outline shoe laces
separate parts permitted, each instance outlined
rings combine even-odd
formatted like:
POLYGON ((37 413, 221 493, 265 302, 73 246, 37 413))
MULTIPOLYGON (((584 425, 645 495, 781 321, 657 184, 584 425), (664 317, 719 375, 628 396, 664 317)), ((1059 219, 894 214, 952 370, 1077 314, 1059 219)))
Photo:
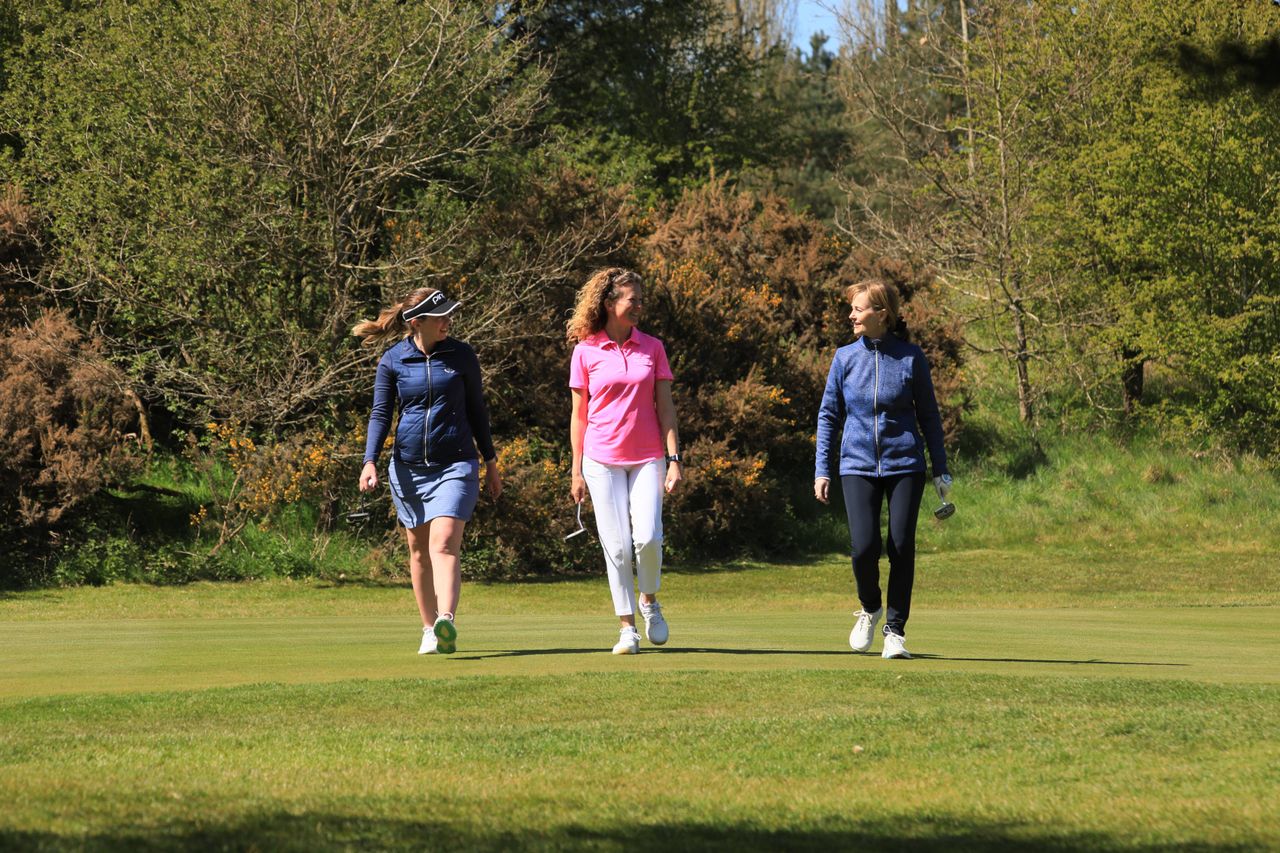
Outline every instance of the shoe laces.
POLYGON ((656 601, 647 604, 641 601, 641 607, 642 613, 647 620, 651 620, 655 618, 662 619, 662 614, 661 605, 656 601))
POLYGON ((856 614, 857 618, 857 625, 860 629, 865 625, 870 625, 874 619, 874 614, 860 609, 856 614))

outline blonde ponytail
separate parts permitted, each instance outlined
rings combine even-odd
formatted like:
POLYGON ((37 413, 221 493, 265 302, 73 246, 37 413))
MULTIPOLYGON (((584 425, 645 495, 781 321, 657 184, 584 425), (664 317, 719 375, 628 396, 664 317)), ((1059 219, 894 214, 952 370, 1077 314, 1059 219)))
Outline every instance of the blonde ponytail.
POLYGON ((354 324, 351 334, 362 339, 361 344, 367 346, 386 346, 406 336, 410 330, 410 326, 403 318, 403 311, 421 302, 437 292, 436 288, 423 287, 415 290, 393 305, 382 310, 375 320, 363 320, 354 324))

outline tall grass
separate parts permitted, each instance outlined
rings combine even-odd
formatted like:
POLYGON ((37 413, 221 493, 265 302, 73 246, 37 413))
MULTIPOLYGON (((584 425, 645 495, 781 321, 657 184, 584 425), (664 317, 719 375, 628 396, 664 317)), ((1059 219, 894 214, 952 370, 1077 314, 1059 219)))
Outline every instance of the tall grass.
POLYGON ((1275 468, 1254 457, 1181 449, 1147 438, 1119 439, 1104 435, 1054 436, 1036 443, 1033 439, 979 459, 958 454, 953 499, 961 510, 952 523, 922 526, 922 538, 930 549, 977 549, 1023 550, 1048 547, 1077 549, 1084 553, 1097 550, 1170 551, 1264 555, 1280 552, 1280 479, 1275 468))

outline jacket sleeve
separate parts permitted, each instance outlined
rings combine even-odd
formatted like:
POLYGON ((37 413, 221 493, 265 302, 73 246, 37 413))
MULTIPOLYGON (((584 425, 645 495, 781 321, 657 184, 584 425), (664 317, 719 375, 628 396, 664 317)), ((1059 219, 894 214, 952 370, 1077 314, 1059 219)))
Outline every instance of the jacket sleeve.
POLYGON ((942 423, 931 377, 930 367, 926 356, 920 350, 913 359, 912 384, 916 417, 926 443, 934 477, 941 476, 949 473, 943 439, 942 423))
POLYGON ((394 371, 386 358, 379 361, 375 379, 373 404, 368 424, 364 462, 376 462, 389 431, 396 400, 396 379, 394 371))
POLYGON ((479 360, 474 351, 470 351, 462 373, 465 386, 465 400, 467 419, 483 460, 487 462, 496 458, 496 453, 492 439, 488 412, 484 398, 479 360))
POLYGON ((830 368, 817 418, 815 478, 830 477, 834 468, 833 445, 842 434, 845 417, 845 403, 843 395, 843 384, 845 369, 837 350, 830 368))

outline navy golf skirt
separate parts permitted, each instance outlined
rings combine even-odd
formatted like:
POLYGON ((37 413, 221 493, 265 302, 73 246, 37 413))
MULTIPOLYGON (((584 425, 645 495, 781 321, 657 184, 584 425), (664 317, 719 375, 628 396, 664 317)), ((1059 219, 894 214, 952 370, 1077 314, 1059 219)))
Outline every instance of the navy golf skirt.
POLYGON ((446 516, 469 522, 477 504, 479 492, 479 464, 477 459, 441 465, 411 464, 397 460, 393 453, 389 468, 389 485, 399 521, 407 528, 418 527, 437 517, 446 516))

